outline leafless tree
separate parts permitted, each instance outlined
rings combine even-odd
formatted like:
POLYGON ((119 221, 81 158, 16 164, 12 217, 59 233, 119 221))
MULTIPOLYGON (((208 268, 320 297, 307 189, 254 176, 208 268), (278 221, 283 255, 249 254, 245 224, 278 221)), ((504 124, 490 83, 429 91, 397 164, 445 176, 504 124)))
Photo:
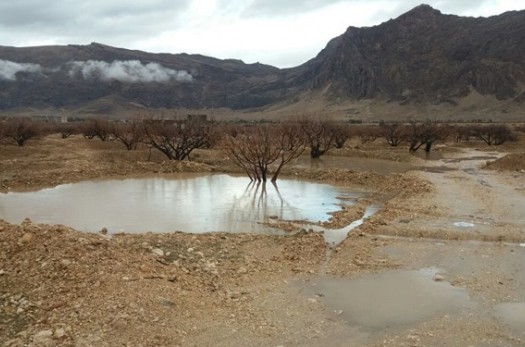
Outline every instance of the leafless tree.
POLYGON ((84 137, 91 139, 97 137, 102 141, 106 141, 110 138, 112 126, 112 123, 108 120, 100 118, 95 118, 85 122, 82 126, 82 133, 84 137))
POLYGON ((329 121, 311 117, 303 117, 299 122, 307 144, 310 148, 310 154, 311 158, 319 158, 331 148, 335 140, 335 125, 329 121))
POLYGON ((38 124, 29 118, 23 117, 16 117, 18 118, 13 118, 6 122, 4 132, 4 136, 15 140, 18 146, 24 146, 27 140, 32 138, 41 134, 40 128, 38 124))
POLYGON ((150 120, 144 122, 144 139, 147 144, 163 153, 169 160, 182 160, 186 159, 190 160, 190 154, 194 149, 208 147, 211 136, 213 136, 213 123, 196 120, 190 121, 156 121, 150 120))
POLYGON ((483 141, 488 145, 500 145, 508 141, 516 141, 516 135, 512 131, 507 125, 499 124, 493 124, 491 125, 481 125, 477 126, 472 129, 474 136, 483 141))
POLYGON ((235 133, 236 136, 229 135, 225 136, 224 147, 227 153, 234 163, 243 169, 252 181, 267 182, 272 166, 275 167, 271 180, 272 182, 276 181, 283 167, 291 161, 301 155, 305 148, 302 133, 302 129, 300 125, 294 122, 284 123, 285 124, 273 125, 269 124, 256 126, 248 128, 239 128, 235 133))
POLYGON ((401 144, 405 135, 406 128, 400 122, 394 121, 390 122, 380 122, 380 129, 382 136, 387 142, 391 147, 396 147, 401 144))
POLYGON ((344 123, 338 123, 333 125, 334 141, 334 147, 338 149, 339 149, 343 148, 346 142, 351 136, 348 125, 344 123))
POLYGON ((449 130, 447 126, 441 125, 436 122, 428 120, 424 122, 419 122, 412 120, 410 120, 405 134, 406 140, 409 144, 409 150, 413 152, 417 151, 421 146, 425 145, 425 151, 430 152, 433 143, 439 140, 444 140, 448 136, 449 130))
POLYGON ((374 125, 351 125, 350 132, 352 135, 360 138, 362 144, 370 142, 374 142, 377 138, 381 137, 381 130, 378 126, 374 125))
POLYGON ((59 133, 63 139, 69 138, 69 137, 73 135, 78 134, 81 132, 80 126, 78 124, 74 123, 58 123, 51 125, 51 127, 50 132, 55 133, 59 133))
POLYGON ((451 133, 454 137, 454 141, 460 143, 458 142, 466 141, 468 142, 472 137, 476 137, 474 133, 474 127, 471 125, 456 125, 451 128, 451 133))
POLYGON ((112 125, 110 131, 111 135, 116 141, 121 142, 125 146, 127 150, 135 150, 140 142, 144 139, 144 125, 141 121, 137 120, 133 120, 126 123, 121 122, 117 122, 112 125))

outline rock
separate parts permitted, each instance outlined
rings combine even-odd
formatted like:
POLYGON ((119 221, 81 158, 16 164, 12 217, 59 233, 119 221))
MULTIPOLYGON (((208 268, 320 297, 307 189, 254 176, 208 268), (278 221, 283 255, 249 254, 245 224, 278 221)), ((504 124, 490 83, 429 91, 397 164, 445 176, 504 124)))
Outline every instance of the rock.
POLYGON ((51 330, 43 330, 37 333, 38 334, 33 335, 32 340, 36 345, 49 346, 50 346, 54 343, 51 340, 51 339, 53 335, 53 331, 51 330))
POLYGON ((191 247, 187 249, 187 253, 192 253, 194 250, 194 248, 191 248, 191 247))
POLYGON ((316 304, 314 303, 319 303, 317 302, 319 301, 313 298, 308 298, 308 300, 307 298, 308 302, 312 303, 316 304))
POLYGON ((441 275, 437 274, 433 276, 433 280, 437 282, 440 282, 444 280, 444 277, 441 275))
POLYGON ((53 336, 56 339, 61 339, 65 337, 66 336, 66 332, 65 329, 61 328, 59 328, 54 331, 53 336))
POLYGON ((228 298, 233 299, 238 299, 241 295, 241 293, 236 291, 227 291, 226 294, 228 298))
POLYGON ((105 227, 103 227, 99 232, 100 234, 105 235, 108 233, 108 229, 105 227))
POLYGON ((66 267, 72 264, 72 261, 71 261, 67 259, 63 259, 60 261, 61 265, 62 265, 66 267))
POLYGON ((218 275, 218 271, 215 263, 213 262, 206 262, 204 265, 204 270, 209 273, 214 275, 218 275))
POLYGON ((150 251, 157 256, 161 256, 160 257, 164 256, 164 251, 158 248, 155 248, 150 251))
POLYGON ((6 275, 7 273, 6 274, 5 270, 1 269, 0 272, 0 276, 6 275))
POLYGON ((6 229, 5 228, 4 226, 0 226, 0 232, 2 232, 6 229))
POLYGON ((5 347, 20 347, 24 346, 24 343, 22 339, 18 338, 14 339, 13 339, 6 342, 1 346, 5 347))
POLYGON ((33 237, 34 236, 30 233, 23 233, 25 234, 21 237, 20 241, 23 243, 28 243, 32 241, 33 237))

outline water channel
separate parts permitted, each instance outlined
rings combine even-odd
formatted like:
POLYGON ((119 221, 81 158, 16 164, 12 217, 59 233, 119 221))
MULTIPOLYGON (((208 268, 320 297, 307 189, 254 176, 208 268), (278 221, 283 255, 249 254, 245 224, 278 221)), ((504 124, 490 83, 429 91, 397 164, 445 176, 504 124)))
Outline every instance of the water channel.
POLYGON ((341 199, 350 200, 364 196, 366 192, 311 181, 283 179, 275 186, 270 183, 265 185, 252 183, 245 177, 217 174, 209 175, 181 174, 176 176, 85 181, 32 192, 11 192, 0 195, 0 218, 13 223, 19 223, 28 217, 35 223, 62 224, 84 231, 96 232, 106 227, 110 233, 121 232, 163 232, 180 231, 198 233, 215 231, 265 233, 281 233, 279 229, 260 224, 268 219, 301 220, 312 222, 325 221, 331 216, 327 213, 340 209, 341 199))

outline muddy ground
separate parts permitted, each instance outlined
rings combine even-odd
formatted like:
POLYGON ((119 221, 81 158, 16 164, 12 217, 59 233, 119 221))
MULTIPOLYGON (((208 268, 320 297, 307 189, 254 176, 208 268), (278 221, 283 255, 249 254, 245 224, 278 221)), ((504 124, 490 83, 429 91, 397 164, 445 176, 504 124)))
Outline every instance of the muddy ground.
MULTIPOLYGON (((375 190, 371 198, 382 208, 355 230, 339 245, 329 248, 320 233, 293 230, 285 235, 153 233, 105 235, 80 232, 64 226, 39 225, 27 220, 18 225, 0 221, 0 345, 12 346, 525 346, 525 212, 525 175, 523 171, 523 142, 492 148, 478 144, 441 144, 433 161, 409 156, 405 148, 391 149, 378 141, 372 144, 351 143, 345 150, 334 152, 322 167, 306 165, 304 161, 286 169, 285 176, 312 178, 337 184, 362 186, 375 190), (396 161, 391 174, 372 167, 386 159, 396 161), (352 158, 357 162, 369 157, 371 170, 351 166, 352 158)), ((216 150, 197 151, 190 162, 168 162, 154 152, 150 158, 147 149, 127 152, 116 143, 73 137, 65 140, 52 136, 28 142, 26 148, 0 144, 0 183, 2 192, 35 189, 93 178, 123 177, 167 173, 176 177, 178 172, 234 172, 238 171, 216 150)), ((362 210, 349 208, 323 227, 339 227, 359 215, 362 210)))

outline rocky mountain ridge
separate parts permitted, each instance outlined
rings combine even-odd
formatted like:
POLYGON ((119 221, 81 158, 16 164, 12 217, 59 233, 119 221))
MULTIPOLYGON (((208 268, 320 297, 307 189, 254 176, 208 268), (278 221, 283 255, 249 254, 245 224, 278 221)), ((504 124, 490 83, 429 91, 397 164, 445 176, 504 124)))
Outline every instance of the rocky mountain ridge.
POLYGON ((452 107, 473 92, 514 103, 525 102, 525 11, 515 11, 488 18, 474 18, 443 14, 427 5, 421 5, 398 17, 376 26, 363 28, 349 27, 345 33, 331 40, 316 57, 298 67, 283 69, 261 64, 246 64, 238 60, 221 60, 200 55, 178 54, 156 54, 107 46, 102 44, 32 47, 0 47, 0 109, 8 110, 21 107, 74 109, 103 99, 107 103, 97 111, 111 111, 111 102, 130 103, 147 108, 216 108, 243 109, 264 108, 281 103, 289 104, 300 101, 303 94, 322 95, 324 102, 349 102, 363 100, 380 101, 400 105, 447 105, 452 107))

